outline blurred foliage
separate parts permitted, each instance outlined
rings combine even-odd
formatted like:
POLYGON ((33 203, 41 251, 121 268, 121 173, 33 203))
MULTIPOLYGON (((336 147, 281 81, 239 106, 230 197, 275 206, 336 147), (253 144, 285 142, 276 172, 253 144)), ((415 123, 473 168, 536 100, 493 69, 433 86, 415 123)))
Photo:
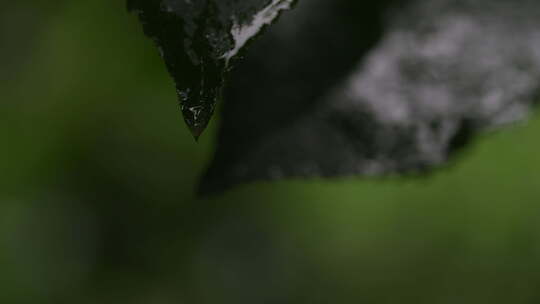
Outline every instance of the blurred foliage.
POLYGON ((191 192, 210 154, 215 127, 196 145, 182 122, 170 80, 153 45, 142 35, 136 18, 127 14, 122 1, 94 1, 16 2, 2 10, 1 37, 0 81, 0 274, 0 303, 445 303, 535 303, 539 301, 540 267, 540 198, 540 119, 482 138, 453 165, 426 178, 374 180, 296 181, 247 185, 214 199, 196 200, 191 192))

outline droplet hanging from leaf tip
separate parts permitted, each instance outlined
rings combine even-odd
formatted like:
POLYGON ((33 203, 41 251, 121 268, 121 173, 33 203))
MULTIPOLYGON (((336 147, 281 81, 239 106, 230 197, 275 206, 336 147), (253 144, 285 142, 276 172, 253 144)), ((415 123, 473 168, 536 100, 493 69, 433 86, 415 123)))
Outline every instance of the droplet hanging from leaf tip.
POLYGON ((186 125, 187 124, 190 131, 196 142, 197 142, 204 131, 205 131, 207 124, 200 125, 198 124, 193 124, 186 121, 186 125))
POLYGON ((185 100, 182 104, 181 108, 184 120, 194 138, 195 138, 196 142, 208 125, 213 115, 214 111, 214 107, 215 101, 211 102, 208 102, 203 99, 193 97, 185 100))
POLYGON ((200 137, 204 130, 199 128, 190 128, 191 133, 196 143, 197 142, 198 142, 200 137))

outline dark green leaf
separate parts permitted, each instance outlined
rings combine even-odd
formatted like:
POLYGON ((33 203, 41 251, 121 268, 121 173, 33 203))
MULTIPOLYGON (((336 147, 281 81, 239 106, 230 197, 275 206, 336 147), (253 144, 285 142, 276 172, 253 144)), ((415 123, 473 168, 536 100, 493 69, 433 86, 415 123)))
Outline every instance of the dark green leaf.
POLYGON ((465 1, 439 0, 416 1, 401 7, 391 3, 390 9, 365 2, 341 0, 337 1, 312 0, 302 1, 251 48, 243 63, 235 72, 225 96, 226 101, 215 158, 202 182, 201 191, 205 193, 220 191, 234 184, 256 180, 307 177, 379 176, 400 173, 418 173, 443 165, 479 131, 488 130, 525 118, 538 97, 540 85, 540 2, 527 0, 514 1, 476 0, 465 1), (384 24, 381 32, 378 20, 384 24))
POLYGON ((147 35, 153 39, 157 45, 170 73, 176 82, 178 96, 185 120, 196 140, 206 127, 213 114, 216 102, 220 101, 226 73, 230 70, 232 61, 236 59, 246 44, 256 36, 268 25, 274 22, 283 10, 290 9, 295 0, 138 0, 128 0, 129 9, 138 13, 147 35))

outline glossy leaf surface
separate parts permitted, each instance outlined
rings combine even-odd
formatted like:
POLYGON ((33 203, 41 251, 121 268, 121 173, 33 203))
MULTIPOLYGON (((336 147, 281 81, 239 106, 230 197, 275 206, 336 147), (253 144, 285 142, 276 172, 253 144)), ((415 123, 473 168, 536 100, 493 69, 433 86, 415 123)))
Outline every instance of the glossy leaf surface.
POLYGON ((248 42, 254 38, 268 25, 274 22, 283 10, 291 8, 293 0, 186 0, 128 0, 128 8, 139 15, 146 34, 155 41, 170 73, 176 82, 178 96, 186 123, 197 140, 211 119, 216 103, 220 100, 226 74, 234 61, 248 42))

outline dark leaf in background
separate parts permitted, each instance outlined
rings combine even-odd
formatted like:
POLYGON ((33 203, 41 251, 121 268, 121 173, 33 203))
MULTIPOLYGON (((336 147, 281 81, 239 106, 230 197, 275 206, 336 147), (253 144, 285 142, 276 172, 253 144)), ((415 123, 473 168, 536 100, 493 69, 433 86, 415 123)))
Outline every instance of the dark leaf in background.
POLYGON ((175 80, 184 118, 196 140, 206 127, 213 114, 216 102, 221 99, 221 93, 225 79, 225 75, 246 44, 266 27, 277 19, 282 11, 290 8, 295 0, 191 0, 128 0, 128 6, 131 11, 137 12, 144 27, 145 33, 155 41, 171 75, 175 80))
POLYGON ((251 47, 244 61, 235 72, 225 94, 225 104, 215 157, 201 184, 200 193, 215 193, 239 183, 257 180, 303 177, 377 176, 398 173, 421 172, 443 164, 476 133, 520 120, 527 116, 537 96, 540 83, 540 2, 531 0, 507 1, 483 0, 458 1, 448 0, 427 0, 396 4, 376 2, 310 0, 300 1, 297 8, 286 15, 251 47))
POLYGON ((224 88, 225 103, 215 156, 201 183, 200 193, 215 193, 239 183, 260 180, 302 177, 378 176, 399 173, 423 172, 446 163, 453 152, 466 145, 476 133, 520 120, 527 116, 536 97, 540 83, 540 4, 531 0, 508 1, 496 0, 448 0, 390 1, 316 0, 302 1, 256 41, 236 68, 231 72, 231 64, 249 41, 277 19, 281 11, 291 8, 293 0, 263 0, 235 1, 129 0, 129 8, 138 13, 148 36, 155 40, 175 81, 185 120, 196 138, 205 129, 224 88), (225 86, 225 76, 230 76, 232 81, 225 86))

